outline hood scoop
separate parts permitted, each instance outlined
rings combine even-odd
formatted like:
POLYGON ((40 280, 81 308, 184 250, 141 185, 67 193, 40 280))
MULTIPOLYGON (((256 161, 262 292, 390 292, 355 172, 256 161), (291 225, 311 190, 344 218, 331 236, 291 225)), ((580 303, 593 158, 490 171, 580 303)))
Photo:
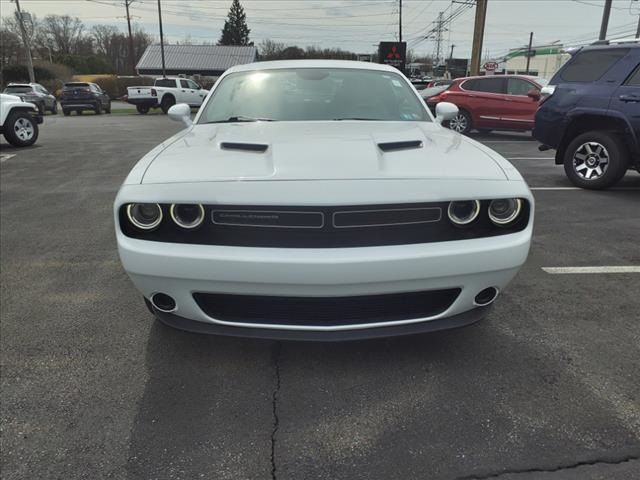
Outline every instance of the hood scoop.
POLYGON ((423 142, 419 140, 413 140, 409 141, 402 141, 392 142, 378 143, 378 147, 384 152, 390 152, 402 150, 417 149, 423 147, 423 142))
POLYGON ((222 142, 219 147, 224 150, 235 150, 240 151, 251 152, 264 153, 268 148, 267 144, 246 143, 232 142, 222 142))

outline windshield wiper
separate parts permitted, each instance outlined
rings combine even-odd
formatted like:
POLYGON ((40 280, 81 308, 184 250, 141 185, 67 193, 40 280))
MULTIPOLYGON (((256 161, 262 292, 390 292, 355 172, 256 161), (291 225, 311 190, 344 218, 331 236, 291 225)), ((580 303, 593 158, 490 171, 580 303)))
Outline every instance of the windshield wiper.
POLYGON ((237 116, 232 116, 225 120, 212 121, 206 123, 225 123, 248 122, 255 122, 262 121, 271 122, 276 120, 268 118, 257 118, 240 115, 237 116))

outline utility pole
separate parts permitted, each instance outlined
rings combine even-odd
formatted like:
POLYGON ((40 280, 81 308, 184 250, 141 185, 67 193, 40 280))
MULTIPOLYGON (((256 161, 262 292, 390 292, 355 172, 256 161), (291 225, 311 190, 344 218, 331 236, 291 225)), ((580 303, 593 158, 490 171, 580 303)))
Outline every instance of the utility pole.
POLYGON ((440 59, 443 40, 443 35, 444 31, 443 26, 443 12, 439 12, 437 21, 436 22, 436 50, 435 61, 436 65, 438 64, 440 59))
POLYGON ((136 0, 125 0, 125 4, 127 21, 128 26, 129 46, 129 51, 131 66, 131 71, 134 76, 136 73, 136 60, 135 56, 131 24, 130 17, 129 6, 136 0))
POLYGON ((399 42, 402 42, 402 0, 399 0, 399 42))
POLYGON ((482 53, 482 50, 488 0, 477 0, 476 5, 476 13, 475 17, 473 41, 470 75, 478 75, 480 71, 480 65, 482 53))
POLYGON ((604 40, 606 39, 609 20, 612 4, 612 0, 605 0, 604 12, 603 13, 601 27, 599 36, 599 40, 604 40))
POLYGON ((528 76, 530 69, 530 63, 532 51, 532 44, 534 32, 531 32, 528 47, 527 54, 526 69, 526 73, 528 76))
POLYGON ((15 0, 16 4, 17 11, 19 23, 24 45, 26 50, 28 71, 30 83, 35 83, 35 78, 29 37, 26 30, 24 26, 23 17, 20 7, 19 0, 15 0))
POLYGON ((165 60, 164 47, 163 30, 162 21, 161 4, 161 0, 158 0, 159 27, 160 31, 160 43, 161 47, 162 67, 162 72, 163 78, 166 77, 166 69, 165 60))
POLYGON ((636 34, 636 38, 640 38, 640 14, 639 16, 638 25, 636 34))

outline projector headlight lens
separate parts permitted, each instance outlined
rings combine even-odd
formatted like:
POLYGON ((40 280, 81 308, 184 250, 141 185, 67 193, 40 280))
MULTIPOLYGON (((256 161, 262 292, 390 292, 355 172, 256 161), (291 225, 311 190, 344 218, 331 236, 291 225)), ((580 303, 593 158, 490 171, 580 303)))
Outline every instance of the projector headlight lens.
POLYGON ((151 230, 156 228, 161 223, 163 216, 161 207, 157 204, 153 203, 141 203, 137 204, 129 204, 126 209, 128 218, 131 223, 138 228, 144 230, 151 230))
POLYGON ((495 224, 501 226, 510 224, 518 218, 522 209, 522 201, 519 199, 509 198, 511 199, 501 199, 493 200, 490 202, 488 211, 490 220, 495 224))
POLYGON ((451 222, 457 225, 467 225, 474 221, 478 216, 480 212, 480 202, 477 200, 471 200, 469 201, 456 201, 450 202, 448 209, 448 216, 451 222))
POLYGON ((203 206, 199 204, 172 204, 170 210, 170 214, 173 221, 182 228, 187 229, 194 229, 201 225, 205 216, 205 211, 203 206))

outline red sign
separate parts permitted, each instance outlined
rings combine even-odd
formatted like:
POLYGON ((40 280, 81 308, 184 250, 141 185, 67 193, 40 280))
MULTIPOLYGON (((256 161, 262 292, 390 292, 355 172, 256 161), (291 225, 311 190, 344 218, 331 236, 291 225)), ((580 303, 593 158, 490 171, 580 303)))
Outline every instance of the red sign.
POLYGON ((498 63, 494 62, 486 62, 483 66, 483 68, 487 71, 493 71, 497 70, 499 66, 498 63))

